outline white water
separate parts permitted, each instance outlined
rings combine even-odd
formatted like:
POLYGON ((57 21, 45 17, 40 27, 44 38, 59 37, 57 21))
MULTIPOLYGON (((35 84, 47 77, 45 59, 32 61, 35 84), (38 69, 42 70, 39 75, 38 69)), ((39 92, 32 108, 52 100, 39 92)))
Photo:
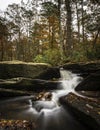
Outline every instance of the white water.
POLYGON ((53 109, 54 109, 58 107, 59 107, 59 98, 62 96, 66 95, 70 92, 74 92, 74 89, 79 83, 82 79, 81 77, 77 76, 77 75, 72 73, 69 71, 67 71, 61 68, 60 70, 61 78, 59 80, 62 82, 59 87, 63 89, 59 90, 57 90, 52 92, 52 100, 50 101, 36 101, 33 107, 39 112, 40 112, 44 113, 43 112, 47 114, 47 113, 50 114, 48 113, 53 111, 53 109))
POLYGON ((75 74, 70 73, 72 72, 66 71, 61 69, 60 71, 61 75, 61 79, 59 79, 63 82, 62 83, 60 87, 62 87, 62 90, 58 90, 53 92, 52 93, 53 96, 51 101, 40 101, 36 102, 36 105, 35 103, 34 108, 38 111, 40 115, 37 119, 37 122, 39 122, 38 127, 36 130, 62 130, 60 129, 65 130, 87 130, 87 128, 86 128, 76 120, 73 116, 69 111, 66 107, 66 109, 62 106, 59 105, 59 98, 62 96, 66 95, 70 92, 74 91, 74 89, 78 83, 83 79, 75 74))
POLYGON ((79 84, 80 81, 82 81, 82 78, 78 76, 77 75, 72 73, 69 71, 65 70, 61 68, 60 72, 61 76, 61 79, 60 79, 62 82, 61 86, 62 90, 57 90, 57 91, 53 93, 53 98, 54 100, 58 100, 61 96, 67 95, 69 92, 73 92, 75 87, 79 84))

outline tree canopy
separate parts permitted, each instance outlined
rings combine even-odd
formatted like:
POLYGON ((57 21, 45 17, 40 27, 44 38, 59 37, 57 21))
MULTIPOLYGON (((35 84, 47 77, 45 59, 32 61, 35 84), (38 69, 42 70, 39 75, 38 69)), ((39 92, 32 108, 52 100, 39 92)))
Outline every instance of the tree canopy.
POLYGON ((26 4, 23 0, 22 0, 20 4, 16 4, 16 3, 9 5, 8 6, 5 11, 4 11, 0 17, 0 59, 1 61, 6 60, 20 60, 30 62, 28 61, 37 62, 46 62, 51 64, 56 65, 71 61, 72 62, 76 62, 92 60, 99 60, 100 56, 100 50, 99 52, 100 46, 100 4, 99 0, 88 0, 90 1, 82 0, 27 0, 26 4))

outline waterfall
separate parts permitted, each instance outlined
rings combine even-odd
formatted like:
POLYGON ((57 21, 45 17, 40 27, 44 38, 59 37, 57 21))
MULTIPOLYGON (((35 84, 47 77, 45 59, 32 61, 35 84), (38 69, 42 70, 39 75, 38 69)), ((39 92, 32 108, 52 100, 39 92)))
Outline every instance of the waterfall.
POLYGON ((71 89, 69 90, 73 90, 82 80, 82 77, 78 76, 77 74, 73 74, 73 73, 67 70, 64 70, 62 67, 60 70, 60 73, 62 81, 62 85, 63 89, 67 90, 71 89))
POLYGON ((61 79, 60 79, 62 83, 61 84, 61 88, 63 89, 59 90, 58 90, 54 92, 53 93, 53 100, 59 101, 57 100, 62 96, 66 95, 70 92, 74 92, 74 88, 82 81, 82 78, 75 74, 74 74, 71 72, 67 70, 64 70, 62 67, 60 70, 61 79))
POLYGON ((67 80, 72 78, 72 73, 69 71, 65 70, 62 68, 60 68, 60 75, 62 79, 63 80, 67 80))
POLYGON ((59 107, 59 98, 62 96, 66 95, 70 92, 74 92, 74 89, 78 83, 82 80, 82 78, 78 76, 77 75, 72 73, 69 71, 65 70, 61 68, 60 70, 60 74, 61 76, 59 80, 61 81, 61 84, 59 84, 58 88, 60 87, 61 89, 60 90, 56 90, 50 93, 52 93, 52 99, 49 101, 37 101, 35 102, 33 107, 39 112, 41 112, 41 111, 45 113, 45 112, 47 113, 48 111, 52 111, 52 109, 59 107))

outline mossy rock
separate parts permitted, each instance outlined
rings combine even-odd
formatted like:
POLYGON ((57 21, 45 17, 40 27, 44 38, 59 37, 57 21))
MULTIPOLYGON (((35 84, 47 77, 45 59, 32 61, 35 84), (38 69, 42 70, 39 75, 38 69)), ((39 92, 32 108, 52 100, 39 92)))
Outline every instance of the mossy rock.
POLYGON ((49 68, 52 67, 48 64, 40 63, 29 63, 23 62, 19 61, 21 62, 16 61, 18 62, 12 61, 7 61, 3 62, 0 62, 0 79, 5 79, 12 78, 21 77, 34 78, 36 77, 45 71, 49 68))

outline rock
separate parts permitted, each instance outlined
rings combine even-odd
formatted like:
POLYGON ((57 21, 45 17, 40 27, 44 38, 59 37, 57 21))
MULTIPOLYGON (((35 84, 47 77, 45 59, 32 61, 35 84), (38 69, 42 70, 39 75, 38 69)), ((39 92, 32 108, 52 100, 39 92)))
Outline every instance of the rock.
POLYGON ((68 107, 69 107, 69 108, 78 119, 80 121, 85 125, 90 126, 88 127, 92 130, 99 130, 100 128, 100 98, 92 98, 83 96, 78 94, 70 93, 68 95, 60 98, 60 102, 65 108, 68 107))
POLYGON ((20 78, 15 78, 3 80, 0 81, 0 88, 11 89, 18 90, 29 91, 33 91, 31 92, 35 91, 48 90, 56 89, 60 89, 60 87, 59 87, 61 83, 60 81, 50 81, 38 79, 34 79, 30 78, 18 77, 20 78))
POLYGON ((60 78, 60 72, 58 67, 53 67, 55 68, 51 67, 49 68, 38 76, 35 78, 48 80, 52 79, 52 80, 60 78))
POLYGON ((83 70, 82 69, 80 64, 65 64, 61 66, 60 67, 66 70, 72 71, 74 73, 79 73, 83 70))
POLYGON ((37 127, 35 122, 33 120, 32 123, 29 119, 29 121, 25 120, 10 120, 4 119, 0 119, 0 129, 3 130, 11 130, 15 129, 16 130, 21 130, 19 129, 23 130, 28 129, 29 130, 33 130, 37 128, 35 127, 37 127))
POLYGON ((46 92, 44 95, 45 100, 51 100, 52 98, 52 93, 50 92, 46 92))
POLYGON ((79 93, 81 95, 90 97, 95 98, 100 98, 100 91, 77 91, 77 93, 79 93))
POLYGON ((95 62, 97 63, 86 63, 72 64, 66 64, 62 66, 65 70, 69 70, 73 72, 74 73, 78 74, 84 78, 84 80, 74 89, 77 91, 100 91, 100 62, 95 62))
POLYGON ((52 93, 50 92, 43 91, 39 93, 36 95, 37 99, 36 97, 37 100, 46 101, 51 101, 52 97, 52 93))
POLYGON ((38 76, 49 68, 50 68, 50 65, 49 64, 41 63, 29 63, 23 62, 19 61, 21 62, 16 61, 18 62, 12 61, 8 61, 4 62, 0 62, 0 79, 5 79, 12 78, 21 77, 34 78, 38 76))
POLYGON ((79 82, 78 86, 76 86, 75 90, 78 91, 100 91, 100 71, 95 73, 94 73, 90 75, 86 78, 80 83, 79 82))
POLYGON ((10 89, 6 89, 0 88, 0 100, 4 99, 8 98, 7 99, 12 97, 23 96, 27 96, 32 95, 30 93, 16 90, 17 91, 10 89))
POLYGON ((75 63, 71 64, 66 64, 59 67, 62 67, 66 70, 68 70, 74 73, 79 74, 83 77, 86 77, 92 73, 94 73, 100 71, 100 62, 96 62, 98 63, 85 63, 73 64, 75 63))

